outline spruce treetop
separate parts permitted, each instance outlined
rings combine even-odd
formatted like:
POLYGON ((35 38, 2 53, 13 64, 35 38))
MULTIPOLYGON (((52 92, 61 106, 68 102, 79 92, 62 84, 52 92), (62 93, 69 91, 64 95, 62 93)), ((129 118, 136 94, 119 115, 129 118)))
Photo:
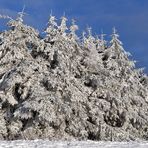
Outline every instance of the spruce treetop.
POLYGON ((119 38, 119 34, 117 32, 116 28, 114 26, 113 31, 111 36, 112 38, 110 42, 111 46, 122 46, 122 42, 117 38, 119 38))
POLYGON ((100 51, 105 50, 107 42, 107 41, 103 38, 107 35, 102 32, 104 31, 101 31, 100 39, 98 39, 98 48, 97 46, 98 50, 102 50, 100 51))
POLYGON ((62 16, 61 19, 61 23, 59 27, 59 30, 61 34, 65 35, 67 30, 68 30, 67 23, 68 19, 64 16, 62 16))
POLYGON ((20 13, 19 11, 18 13, 18 17, 16 19, 18 22, 23 23, 23 17, 24 17, 26 13, 24 12, 25 10, 25 5, 20 13))
POLYGON ((78 35, 77 37, 76 32, 79 28, 78 25, 75 24, 75 20, 73 18, 72 20, 72 25, 70 27, 70 35, 72 40, 78 40, 78 35))

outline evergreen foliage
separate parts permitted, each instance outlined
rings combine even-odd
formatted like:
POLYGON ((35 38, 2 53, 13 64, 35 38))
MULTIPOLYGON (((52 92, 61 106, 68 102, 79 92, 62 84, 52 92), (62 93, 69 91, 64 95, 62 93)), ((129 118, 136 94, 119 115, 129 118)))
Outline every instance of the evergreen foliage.
POLYGON ((0 18, 9 19, 8 24, 9 30, 0 33, 0 122, 0 139, 6 139, 10 140, 17 139, 26 139, 47 138, 52 140, 56 139, 103 140, 121 141, 122 140, 135 140, 139 139, 148 140, 148 76, 139 69, 135 69, 135 62, 129 59, 129 54, 125 51, 115 28, 113 29, 112 38, 109 44, 105 41, 103 32, 100 38, 95 38, 92 34, 91 28, 87 28, 87 34, 83 32, 83 37, 82 42, 76 34, 78 27, 73 19, 71 26, 67 28, 67 18, 63 16, 60 24, 57 23, 55 16, 51 15, 50 16, 47 28, 45 30, 46 36, 41 38, 38 31, 31 27, 24 24, 23 21, 24 11, 19 13, 17 20, 7 16, 0 16, 0 18))

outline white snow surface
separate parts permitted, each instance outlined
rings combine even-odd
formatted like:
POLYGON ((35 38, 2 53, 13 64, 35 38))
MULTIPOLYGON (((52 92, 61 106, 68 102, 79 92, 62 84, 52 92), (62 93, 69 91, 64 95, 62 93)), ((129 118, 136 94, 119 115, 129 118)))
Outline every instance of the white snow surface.
POLYGON ((90 141, 57 141, 39 140, 34 140, 30 141, 26 140, 18 140, 16 141, 0 141, 0 148, 148 148, 148 142, 142 142, 144 141, 136 142, 110 142, 102 141, 98 142, 90 141))

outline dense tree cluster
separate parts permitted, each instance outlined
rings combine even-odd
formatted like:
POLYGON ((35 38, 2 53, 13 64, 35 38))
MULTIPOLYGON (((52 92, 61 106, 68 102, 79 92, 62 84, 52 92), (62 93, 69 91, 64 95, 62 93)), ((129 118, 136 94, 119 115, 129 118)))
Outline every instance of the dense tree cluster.
POLYGON ((87 28, 87 33, 83 31, 82 38, 79 38, 76 33, 78 27, 73 19, 71 26, 67 28, 67 18, 63 16, 59 25, 57 22, 55 16, 51 15, 49 19, 48 25, 45 30, 46 36, 41 39, 39 32, 33 28, 23 23, 23 12, 18 14, 17 20, 7 16, 0 15, 0 18, 9 19, 8 24, 10 29, 0 33, 0 122, 0 139, 25 139, 48 138, 52 140, 56 139, 103 140, 110 140, 114 141, 143 139, 148 141, 148 79, 147 75, 143 73, 141 69, 135 69, 135 62, 129 59, 129 54, 124 49, 115 28, 113 29, 112 38, 110 42, 105 41, 103 33, 100 38, 93 36, 91 28, 87 28))

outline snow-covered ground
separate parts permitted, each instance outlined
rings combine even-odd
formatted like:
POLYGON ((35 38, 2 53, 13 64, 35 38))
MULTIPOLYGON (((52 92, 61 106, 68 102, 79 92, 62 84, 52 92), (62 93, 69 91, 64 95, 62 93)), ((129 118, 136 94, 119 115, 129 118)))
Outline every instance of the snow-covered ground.
POLYGON ((85 141, 73 141, 69 142, 65 141, 56 141, 40 140, 28 141, 24 141, 18 140, 20 141, 0 141, 0 148, 148 148, 148 142, 106 142, 100 141, 102 142, 85 141))

